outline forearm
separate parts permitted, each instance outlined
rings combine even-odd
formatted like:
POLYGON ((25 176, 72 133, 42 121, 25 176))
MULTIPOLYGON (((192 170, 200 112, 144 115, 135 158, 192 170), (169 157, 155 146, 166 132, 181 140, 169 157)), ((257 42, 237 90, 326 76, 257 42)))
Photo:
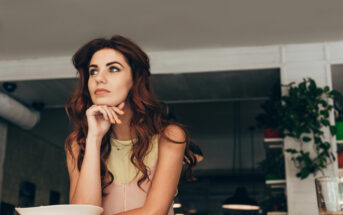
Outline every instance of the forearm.
POLYGON ((94 205, 101 206, 102 202, 101 188, 100 165, 100 149, 101 139, 94 137, 87 137, 86 141, 86 145, 84 157, 80 172, 76 188, 72 198, 70 201, 71 204, 89 204, 94 205))
POLYGON ((145 214, 154 215, 154 213, 148 212, 146 208, 144 206, 139 208, 138 208, 123 212, 114 214, 112 215, 140 215, 145 214))
POLYGON ((148 208, 145 204, 145 206, 134 209, 127 211, 119 213, 113 214, 114 215, 140 215, 144 214, 151 215, 166 215, 167 213, 161 207, 160 209, 155 206, 153 209, 152 207, 148 208))

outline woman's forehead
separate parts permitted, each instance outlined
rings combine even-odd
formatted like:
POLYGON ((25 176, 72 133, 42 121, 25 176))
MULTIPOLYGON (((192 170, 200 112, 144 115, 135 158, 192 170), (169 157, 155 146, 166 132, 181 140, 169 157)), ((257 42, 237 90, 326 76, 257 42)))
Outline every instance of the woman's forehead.
POLYGON ((91 59, 90 64, 106 65, 108 63, 113 61, 117 61, 121 63, 126 64, 126 60, 122 53, 114 49, 109 48, 105 48, 100 50, 99 50, 94 53, 91 59))

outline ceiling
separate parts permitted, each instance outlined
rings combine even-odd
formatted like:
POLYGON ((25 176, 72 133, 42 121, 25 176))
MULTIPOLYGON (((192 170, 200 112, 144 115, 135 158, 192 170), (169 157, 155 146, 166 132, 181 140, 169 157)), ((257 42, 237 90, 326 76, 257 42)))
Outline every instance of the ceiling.
POLYGON ((285 1, 267 0, 252 1, 248 0, 186 0, 163 1, 155 0, 114 0, 95 1, 89 0, 36 0, 32 1, 16 0, 0 0, 0 60, 12 59, 35 58, 53 56, 70 56, 83 44, 93 38, 103 36, 109 37, 114 34, 121 34, 134 40, 148 51, 226 47, 315 42, 338 40, 343 40, 343 14, 341 10, 343 6, 343 1, 339 0, 324 1, 320 0, 289 0, 285 1))

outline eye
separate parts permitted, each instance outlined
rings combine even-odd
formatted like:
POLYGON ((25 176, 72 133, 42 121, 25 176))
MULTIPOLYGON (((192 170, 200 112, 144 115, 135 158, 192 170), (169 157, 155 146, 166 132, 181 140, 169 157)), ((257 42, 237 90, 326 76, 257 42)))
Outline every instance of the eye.
POLYGON ((119 69, 115 67, 111 67, 108 69, 112 72, 118 72, 119 70, 119 69))
POLYGON ((89 72, 90 75, 94 75, 93 72, 98 70, 93 69, 92 68, 89 72))

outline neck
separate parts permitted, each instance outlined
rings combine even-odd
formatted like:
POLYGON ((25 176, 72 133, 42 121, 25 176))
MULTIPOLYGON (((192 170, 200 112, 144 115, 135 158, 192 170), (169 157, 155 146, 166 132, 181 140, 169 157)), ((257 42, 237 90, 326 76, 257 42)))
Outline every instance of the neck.
POLYGON ((126 101, 126 103, 123 109, 124 113, 124 115, 118 115, 119 119, 123 122, 120 124, 115 124, 111 126, 112 131, 115 135, 116 139, 121 140, 131 140, 131 134, 133 138, 135 137, 131 130, 130 125, 130 121, 132 117, 133 113, 128 101, 126 101))

